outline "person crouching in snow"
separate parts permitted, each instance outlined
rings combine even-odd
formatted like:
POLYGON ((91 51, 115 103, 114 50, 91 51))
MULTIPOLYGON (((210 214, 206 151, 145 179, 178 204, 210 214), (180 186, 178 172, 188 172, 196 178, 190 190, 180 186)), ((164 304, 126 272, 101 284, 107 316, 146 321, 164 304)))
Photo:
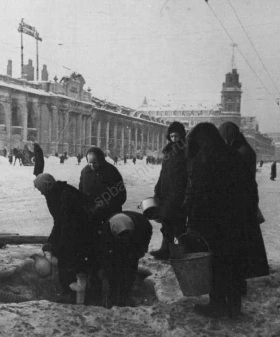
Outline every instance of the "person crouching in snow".
POLYGON ((174 242, 174 238, 177 238, 186 231, 186 211, 184 207, 185 193, 187 186, 187 173, 186 162, 184 154, 185 148, 185 140, 186 134, 184 125, 179 122, 173 122, 168 129, 167 138, 169 142, 163 150, 164 157, 160 174, 158 181, 155 187, 155 197, 159 199, 160 207, 160 218, 162 221, 162 226, 161 230, 163 237, 161 246, 159 250, 153 251, 150 254, 156 258, 161 259, 169 259, 169 244, 174 242))
POLYGON ((152 227, 148 219, 142 214, 132 211, 123 211, 122 213, 118 213, 109 218, 102 226, 102 233, 99 239, 98 260, 100 268, 99 273, 99 277, 102 281, 103 306, 109 308, 113 305, 122 306, 133 305, 133 301, 131 298, 131 291, 136 278, 138 267, 138 260, 143 257, 148 250, 148 248, 152 234, 152 227))
POLYGON ((79 190, 85 194, 88 195, 91 201, 89 205, 89 209, 96 219, 103 221, 113 214, 122 211, 122 206, 125 202, 127 197, 126 190, 121 174, 115 166, 106 161, 103 151, 99 148, 95 147, 91 147, 87 152, 86 157, 88 163, 81 172, 79 186, 79 190))
MULTIPOLYGON (((92 226, 89 218, 83 207, 87 204, 87 197, 65 181, 56 181, 52 175, 45 173, 38 175, 34 181, 34 186, 45 196, 48 208, 54 220, 54 224, 47 243, 42 248, 43 251, 50 251, 54 256, 58 258, 58 271, 59 281, 63 291, 58 301, 70 301, 72 296, 75 297, 75 293, 69 288, 70 284, 76 281, 76 274, 85 271, 84 261, 86 257, 82 254, 86 247, 96 247, 97 243, 95 242, 94 227, 92 226)), ((87 258, 92 269, 94 264, 93 260, 94 252, 87 258)))

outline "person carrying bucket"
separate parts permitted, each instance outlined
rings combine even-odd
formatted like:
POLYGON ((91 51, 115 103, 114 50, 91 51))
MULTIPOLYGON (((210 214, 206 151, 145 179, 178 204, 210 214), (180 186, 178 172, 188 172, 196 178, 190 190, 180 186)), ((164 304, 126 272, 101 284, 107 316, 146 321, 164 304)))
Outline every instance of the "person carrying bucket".
POLYGON ((221 317, 228 313, 230 317, 241 315, 241 288, 244 277, 243 272, 244 256, 246 256, 246 243, 243 232, 245 215, 244 204, 244 194, 247 187, 246 174, 247 168, 238 152, 226 145, 217 128, 212 123, 199 123, 189 133, 187 139, 186 152, 189 180, 187 191, 187 198, 188 230, 198 233, 206 240, 212 253, 212 279, 209 305, 198 304, 193 308, 197 313, 207 316, 221 317))
POLYGON ((159 201, 160 210, 159 214, 162 225, 161 231, 163 236, 162 243, 160 249, 155 251, 149 253, 156 258, 165 260, 169 258, 170 254, 169 248, 169 244, 174 242, 174 237, 178 238, 182 234, 186 232, 186 211, 183 206, 185 198, 185 192, 187 184, 187 176, 186 163, 184 155, 186 134, 184 125, 176 121, 171 123, 168 129, 167 138, 169 142, 163 150, 164 157, 160 174, 158 181, 155 187, 155 196, 159 201))

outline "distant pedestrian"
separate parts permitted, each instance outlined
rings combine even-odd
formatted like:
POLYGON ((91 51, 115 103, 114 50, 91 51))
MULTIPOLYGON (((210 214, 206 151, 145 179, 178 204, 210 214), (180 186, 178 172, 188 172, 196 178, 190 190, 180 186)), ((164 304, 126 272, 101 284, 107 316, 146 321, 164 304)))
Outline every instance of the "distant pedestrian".
POLYGON ((132 157, 134 158, 132 159, 134 166, 136 163, 136 157, 132 157))
POLYGON ((11 152, 8 157, 10 165, 12 165, 13 160, 13 156, 11 152))
POLYGON ((7 150, 8 149, 4 148, 3 153, 4 157, 8 156, 7 155, 7 150))
POLYGON ((43 151, 41 147, 40 147, 38 143, 34 143, 34 156, 35 164, 33 173, 36 177, 37 176, 42 173, 43 173, 44 169, 44 160, 43 151))
POLYGON ((79 153, 77 156, 78 164, 79 165, 80 165, 82 157, 83 156, 79 153))
POLYGON ((124 164, 128 163, 127 162, 127 158, 128 157, 124 156, 124 164))
POLYGON ((64 164, 65 157, 63 156, 65 155, 61 155, 60 158, 60 164, 64 164))
POLYGON ((118 157, 116 155, 114 158, 114 165, 117 165, 118 159, 118 157))
POLYGON ((68 158, 68 154, 66 150, 64 153, 64 159, 66 160, 68 158))
POLYGON ((277 170, 276 161, 274 161, 271 166, 271 173, 270 180, 274 181, 277 175, 277 170))
POLYGON ((263 160, 261 160, 259 164, 259 167, 262 167, 263 165, 263 160))

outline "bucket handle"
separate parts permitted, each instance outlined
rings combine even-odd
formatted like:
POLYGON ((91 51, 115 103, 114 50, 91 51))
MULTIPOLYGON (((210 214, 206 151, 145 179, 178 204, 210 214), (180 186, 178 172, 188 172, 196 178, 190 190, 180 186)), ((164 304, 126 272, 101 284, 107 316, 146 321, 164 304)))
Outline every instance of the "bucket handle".
POLYGON ((188 232, 186 233, 181 234, 178 238, 176 238, 174 239, 178 241, 179 239, 180 238, 184 236, 191 236, 196 237, 202 240, 206 245, 209 252, 211 253, 211 250, 207 242, 201 235, 188 232))

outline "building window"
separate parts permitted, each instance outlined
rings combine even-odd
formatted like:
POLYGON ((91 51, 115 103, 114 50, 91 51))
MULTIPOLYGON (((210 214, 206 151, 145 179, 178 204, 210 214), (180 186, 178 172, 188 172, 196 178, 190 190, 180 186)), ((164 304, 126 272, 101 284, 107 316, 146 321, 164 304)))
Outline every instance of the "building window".
POLYGON ((19 107, 15 106, 13 106, 12 109, 12 126, 21 126, 21 112, 19 107))
POLYGON ((3 124, 5 125, 6 123, 5 113, 4 108, 1 104, 0 106, 0 125, 3 124))

